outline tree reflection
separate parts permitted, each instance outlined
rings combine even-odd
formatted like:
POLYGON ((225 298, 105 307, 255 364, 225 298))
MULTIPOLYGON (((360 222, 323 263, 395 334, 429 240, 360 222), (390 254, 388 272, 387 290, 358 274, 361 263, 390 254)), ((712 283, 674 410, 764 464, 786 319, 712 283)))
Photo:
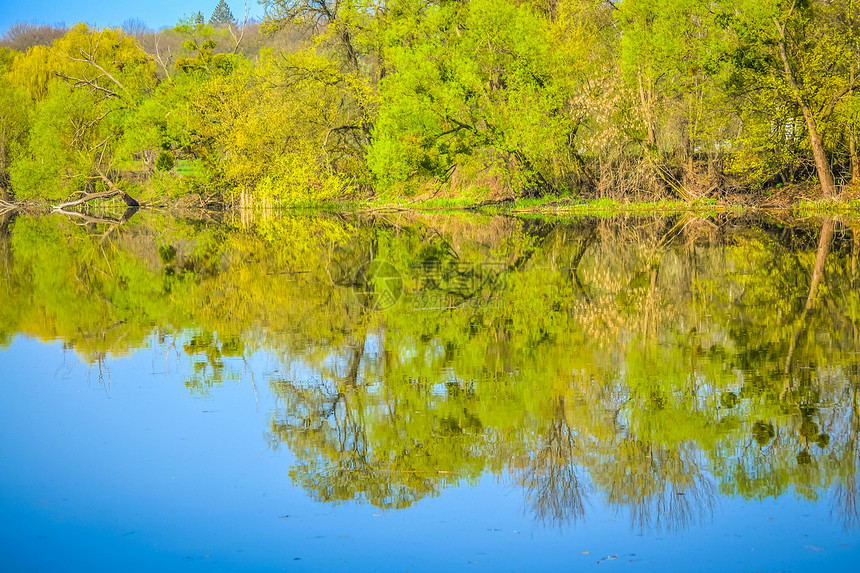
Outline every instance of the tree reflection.
POLYGON ((535 450, 530 456, 529 464, 521 473, 519 479, 526 491, 526 498, 536 519, 542 522, 557 525, 578 521, 585 516, 587 497, 587 482, 583 475, 585 470, 577 465, 577 460, 582 454, 576 429, 568 424, 565 413, 565 398, 559 397, 553 403, 545 432, 535 450))
POLYGON ((601 457, 593 475, 599 489, 606 491, 609 503, 616 506, 629 517, 632 527, 639 529, 657 529, 680 530, 709 518, 713 511, 715 487, 705 468, 706 464, 693 444, 673 449, 661 448, 629 438, 615 444, 617 454, 601 457))
POLYGON ((7 220, 0 236, 1 287, 13 302, 0 309, 0 337, 22 332, 48 339, 60 338, 91 365, 157 340, 176 340, 167 352, 179 351, 192 366, 186 382, 192 392, 215 392, 224 381, 241 380, 250 356, 262 351, 283 365, 267 383, 278 401, 268 429, 271 447, 289 447, 297 460, 290 477, 317 499, 332 502, 359 500, 389 508, 403 507, 490 472, 508 476, 524 490, 529 510, 539 520, 555 526, 584 519, 590 500, 602 499, 629 518, 634 528, 680 529, 708 518, 719 494, 755 499, 792 493, 812 499, 829 496, 838 519, 847 527, 858 526, 858 365, 860 310, 858 225, 832 220, 812 222, 683 216, 575 220, 563 223, 468 215, 302 216, 272 217, 234 227, 139 213, 120 221, 87 221, 25 216, 7 220), (389 308, 377 304, 382 287, 373 273, 359 271, 384 262, 398 277, 403 299, 389 308))

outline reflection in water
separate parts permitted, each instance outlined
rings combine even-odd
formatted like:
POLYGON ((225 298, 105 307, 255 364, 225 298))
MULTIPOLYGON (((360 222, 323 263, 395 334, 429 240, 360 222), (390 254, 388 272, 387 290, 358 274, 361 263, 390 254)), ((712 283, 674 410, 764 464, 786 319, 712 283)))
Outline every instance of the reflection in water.
POLYGON ((860 317, 857 221, 802 222, 682 216, 576 220, 570 223, 466 216, 284 216, 241 225, 166 218, 143 212, 112 220, 6 216, 0 227, 0 288, 9 298, 0 309, 0 342, 21 333, 62 341, 106 376, 104 357, 128 354, 155 335, 165 352, 189 356, 194 368, 186 383, 192 392, 217 392, 220 383, 247 377, 279 398, 267 432, 272 447, 287 446, 298 458, 289 475, 313 497, 328 502, 359 500, 389 508, 403 508, 456 483, 472 482, 488 472, 507 477, 523 487, 527 506, 537 519, 555 526, 583 519, 592 500, 614 505, 637 528, 680 529, 709 518, 720 495, 760 500, 790 491, 809 499, 827 498, 845 528, 858 527, 858 468, 860 317), (248 370, 247 357, 262 351, 282 365, 268 381, 248 370))
POLYGON ((553 411, 547 422, 548 426, 545 434, 538 447, 531 455, 528 467, 522 470, 520 480, 527 493, 527 498, 537 519, 541 521, 559 525, 580 520, 584 517, 587 497, 587 488, 583 469, 576 465, 579 447, 577 431, 567 423, 565 415, 565 397, 560 397, 555 400, 553 411))

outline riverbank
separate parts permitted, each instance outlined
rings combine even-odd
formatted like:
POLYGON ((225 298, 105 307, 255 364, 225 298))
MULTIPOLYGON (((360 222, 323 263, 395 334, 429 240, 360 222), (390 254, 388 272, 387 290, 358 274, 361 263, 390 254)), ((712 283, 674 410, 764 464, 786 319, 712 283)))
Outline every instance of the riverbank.
POLYGON ((379 201, 293 205, 287 208, 320 208, 324 210, 336 210, 344 207, 375 212, 398 211, 473 211, 485 214, 576 216, 609 216, 621 213, 680 213, 691 212, 703 215, 750 210, 767 210, 790 211, 797 215, 844 214, 860 215, 860 199, 852 197, 833 199, 802 199, 791 203, 774 200, 770 197, 759 200, 738 201, 736 197, 729 201, 705 198, 692 201, 668 200, 622 202, 607 198, 591 199, 547 197, 539 199, 526 199, 478 202, 468 200, 448 199, 434 199, 414 201, 379 201))
MULTIPOLYGON (((402 198, 372 198, 319 201, 298 201, 238 206, 219 198, 190 194, 164 201, 141 201, 139 207, 161 209, 172 211, 231 211, 254 210, 315 211, 333 212, 354 211, 377 213, 408 211, 445 212, 467 211, 490 215, 547 216, 609 216, 621 213, 695 213, 703 215, 750 210, 790 211, 798 216, 815 215, 860 215, 860 192, 849 189, 838 198, 826 199, 788 191, 764 196, 756 195, 737 195, 721 198, 701 198, 690 201, 663 198, 651 201, 619 201, 608 197, 594 198, 547 196, 541 198, 493 199, 444 197, 402 198)), ((58 211, 57 207, 46 201, 17 202, 0 200, 0 214, 14 211, 45 212, 58 211)), ((87 211, 124 211, 129 207, 118 197, 91 201, 75 207, 85 207, 87 211)))

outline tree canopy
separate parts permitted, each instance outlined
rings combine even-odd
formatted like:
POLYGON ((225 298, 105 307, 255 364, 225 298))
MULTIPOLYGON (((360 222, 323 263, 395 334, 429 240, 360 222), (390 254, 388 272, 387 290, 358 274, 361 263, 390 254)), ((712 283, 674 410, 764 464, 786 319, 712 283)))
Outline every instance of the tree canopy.
POLYGON ((743 196, 778 201, 786 188, 829 197, 850 197, 860 183, 860 153, 857 143, 860 23, 857 1, 793 0, 678 0, 606 2, 579 0, 496 2, 481 0, 454 2, 399 0, 390 3, 267 0, 265 21, 237 24, 228 4, 221 0, 206 24, 199 12, 158 33, 129 21, 125 29, 17 27, 7 32, 0 53, 0 81, 26 90, 30 97, 11 108, 17 126, 0 167, 7 194, 20 199, 97 191, 100 186, 133 187, 151 201, 166 201, 197 188, 211 200, 241 204, 407 196, 492 200, 537 196, 604 197, 632 200, 672 197, 689 201, 743 196), (168 154, 176 168, 159 170, 154 162, 168 154), (43 173, 33 168, 44 159, 48 167, 43 173))

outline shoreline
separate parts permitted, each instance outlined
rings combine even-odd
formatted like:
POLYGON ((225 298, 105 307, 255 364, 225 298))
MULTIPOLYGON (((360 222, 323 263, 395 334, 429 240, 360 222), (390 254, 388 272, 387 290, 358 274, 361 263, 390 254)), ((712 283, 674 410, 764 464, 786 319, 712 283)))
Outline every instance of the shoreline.
POLYGON ((458 212, 488 215, 525 216, 607 216, 629 214, 663 214, 694 213, 706 215, 755 211, 790 212, 796 215, 847 215, 860 217, 860 198, 850 197, 830 199, 802 199, 791 202, 774 200, 771 196, 755 202, 744 196, 734 197, 730 201, 704 198, 691 201, 661 199, 650 201, 617 201, 608 198, 588 199, 569 197, 549 197, 537 199, 510 199, 483 201, 471 199, 350 199, 323 201, 288 202, 265 205, 240 206, 224 202, 202 202, 186 196, 169 202, 142 201, 139 206, 130 208, 120 201, 113 199, 78 205, 79 210, 59 209, 47 201, 0 201, 0 215, 18 212, 40 213, 65 212, 96 212, 116 214, 129 210, 148 209, 183 212, 204 211, 208 212, 277 211, 361 212, 368 213, 419 212, 458 212))

